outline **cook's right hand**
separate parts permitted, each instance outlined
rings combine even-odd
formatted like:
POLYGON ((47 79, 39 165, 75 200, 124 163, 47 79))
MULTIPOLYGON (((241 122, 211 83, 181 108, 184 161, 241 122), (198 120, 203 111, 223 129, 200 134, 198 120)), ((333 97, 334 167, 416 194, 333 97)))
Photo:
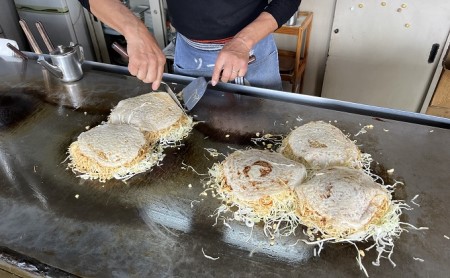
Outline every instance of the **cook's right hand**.
POLYGON ((129 58, 128 68, 130 73, 146 83, 152 83, 152 89, 157 90, 160 85, 164 71, 164 67, 166 60, 165 56, 159 47, 155 39, 146 28, 139 27, 133 35, 126 37, 127 43, 127 51, 129 58))

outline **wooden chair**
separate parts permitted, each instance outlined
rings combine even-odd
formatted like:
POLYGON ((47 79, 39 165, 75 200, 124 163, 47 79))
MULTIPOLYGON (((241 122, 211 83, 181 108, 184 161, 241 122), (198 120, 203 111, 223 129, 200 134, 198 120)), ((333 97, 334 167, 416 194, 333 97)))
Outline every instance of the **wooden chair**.
POLYGON ((293 51, 278 49, 280 72, 282 80, 290 82, 292 86, 292 92, 299 93, 303 91, 303 82, 307 59, 308 57, 308 49, 309 45, 313 14, 312 12, 299 12, 296 25, 290 26, 284 25, 275 31, 275 33, 296 36, 297 39, 295 51, 293 51))

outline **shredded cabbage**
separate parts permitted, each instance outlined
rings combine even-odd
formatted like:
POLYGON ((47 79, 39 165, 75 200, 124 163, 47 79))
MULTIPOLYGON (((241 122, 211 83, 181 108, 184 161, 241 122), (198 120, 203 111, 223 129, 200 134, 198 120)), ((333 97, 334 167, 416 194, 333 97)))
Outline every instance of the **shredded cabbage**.
MULTIPOLYGON (((341 234, 337 235, 331 235, 324 232, 316 225, 310 223, 306 223, 300 218, 300 223, 306 226, 304 233, 310 239, 303 241, 308 244, 315 244, 319 245, 319 255, 322 247, 325 242, 334 243, 350 243, 356 248, 358 256, 356 258, 358 265, 368 278, 368 274, 362 262, 362 254, 356 245, 357 242, 369 242, 373 240, 374 244, 364 250, 368 251, 375 248, 377 255, 377 259, 371 263, 379 267, 381 258, 386 258, 395 267, 396 265, 391 257, 394 250, 394 240, 400 236, 403 231, 407 231, 406 227, 418 230, 424 230, 428 227, 416 227, 408 223, 401 222, 400 217, 404 210, 413 210, 410 206, 403 201, 395 200, 391 200, 387 211, 375 223, 371 223, 365 227, 364 231, 358 231, 354 233, 346 235, 341 234)), ((384 187, 392 194, 395 186, 401 182, 396 182, 395 184, 389 185, 379 184, 384 187)), ((382 179, 377 176, 373 179, 382 179)))
POLYGON ((244 201, 236 198, 230 188, 226 183, 223 172, 223 167, 220 163, 216 163, 209 171, 210 179, 206 184, 208 190, 212 189, 217 198, 222 200, 222 205, 217 208, 212 216, 216 216, 216 224, 219 218, 230 221, 234 220, 243 222, 247 226, 252 228, 256 223, 263 223, 264 227, 264 232, 267 237, 274 238, 280 236, 287 236, 295 233, 295 230, 300 223, 300 220, 296 213, 297 205, 297 197, 295 192, 288 190, 262 198, 257 201, 244 201))

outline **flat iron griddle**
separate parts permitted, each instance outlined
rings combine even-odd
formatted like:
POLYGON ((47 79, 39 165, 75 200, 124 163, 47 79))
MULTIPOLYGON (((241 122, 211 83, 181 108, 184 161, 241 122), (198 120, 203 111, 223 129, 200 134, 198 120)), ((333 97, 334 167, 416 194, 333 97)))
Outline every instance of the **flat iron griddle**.
MULTIPOLYGON (((446 277, 450 271, 449 257, 450 229, 448 201, 450 197, 450 130, 424 124, 420 115, 410 115, 409 122, 333 110, 319 99, 310 106, 275 100, 280 91, 267 98, 245 96, 254 89, 226 84, 226 90, 209 90, 198 105, 190 112, 199 123, 181 146, 167 150, 162 165, 132 178, 126 183, 114 180, 104 183, 79 179, 66 167, 67 148, 81 132, 106 120, 110 111, 120 100, 149 92, 150 87, 123 73, 123 69, 96 63, 85 63, 84 78, 78 82, 66 84, 46 75, 35 61, 4 62, 0 58, 0 103, 14 95, 15 105, 20 106, 22 100, 24 109, 0 108, 9 118, 0 129, 0 250, 11 250, 76 276, 97 277, 188 277, 194 275, 202 277, 293 277, 313 275, 317 277, 364 277, 355 260, 356 251, 350 244, 327 244, 319 257, 314 257, 313 247, 300 242, 303 237, 299 228, 296 236, 278 239, 272 247, 259 225, 252 230, 241 223, 229 222, 230 228, 220 221, 215 225, 215 217, 210 217, 221 203, 211 196, 200 195, 208 168, 223 158, 210 156, 206 148, 212 148, 223 154, 250 147, 263 148, 251 142, 257 134, 286 134, 296 126, 315 120, 329 121, 352 136, 363 151, 372 154, 375 161, 374 171, 391 183, 395 179, 405 183, 395 191, 395 198, 409 201, 416 196, 419 207, 411 204, 414 210, 405 212, 401 219, 416 226, 427 226, 430 230, 404 232, 396 242, 393 258, 396 268, 384 259, 380 267, 372 266, 376 251, 367 252, 363 260, 370 277, 446 277), (374 125, 367 133, 354 137, 365 125, 374 125), (396 169, 390 178, 384 173, 391 168, 396 169), (204 256, 202 252, 219 260, 213 260, 204 256)), ((188 83, 184 77, 164 75, 177 94, 188 83)), ((355 105, 362 111, 367 107, 355 105)))

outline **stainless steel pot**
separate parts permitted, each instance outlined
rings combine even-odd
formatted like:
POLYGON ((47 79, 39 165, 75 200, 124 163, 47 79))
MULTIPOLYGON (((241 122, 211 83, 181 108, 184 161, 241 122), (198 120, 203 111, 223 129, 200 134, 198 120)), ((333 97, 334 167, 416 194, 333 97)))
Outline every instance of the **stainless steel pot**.
POLYGON ((82 46, 78 44, 71 43, 70 46, 65 46, 59 45, 50 53, 50 57, 52 61, 53 65, 49 63, 45 60, 43 56, 39 56, 37 62, 54 75, 64 82, 71 82, 79 80, 83 77, 82 64, 84 61, 84 55, 82 46))

